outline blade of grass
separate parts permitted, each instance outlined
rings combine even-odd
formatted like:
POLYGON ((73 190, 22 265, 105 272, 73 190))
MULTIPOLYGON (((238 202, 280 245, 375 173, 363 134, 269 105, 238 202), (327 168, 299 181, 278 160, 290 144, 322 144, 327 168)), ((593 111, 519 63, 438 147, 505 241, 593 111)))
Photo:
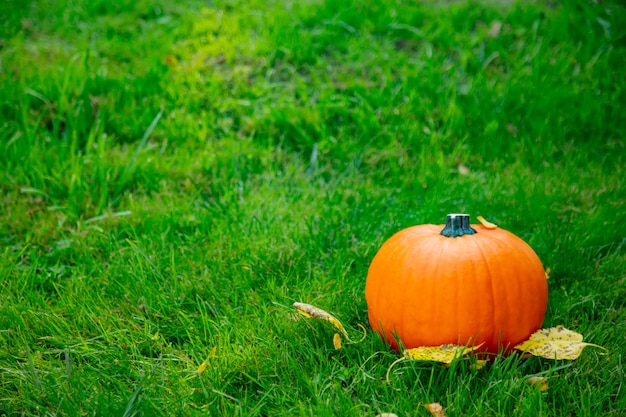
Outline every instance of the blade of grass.
POLYGON ((145 131, 140 141, 137 145, 131 157, 125 166, 117 182, 117 186, 112 200, 117 201, 121 196, 122 191, 126 186, 130 178, 136 170, 138 157, 141 152, 146 146, 149 138, 160 120, 164 110, 160 110, 151 123, 145 131))

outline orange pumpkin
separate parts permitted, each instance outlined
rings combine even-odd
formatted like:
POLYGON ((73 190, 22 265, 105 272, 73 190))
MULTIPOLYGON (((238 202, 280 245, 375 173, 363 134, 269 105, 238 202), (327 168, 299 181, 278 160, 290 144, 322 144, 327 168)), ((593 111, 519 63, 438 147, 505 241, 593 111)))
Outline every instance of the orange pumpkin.
POLYGON ((397 350, 399 339, 406 348, 446 344, 473 345, 484 343, 480 350, 495 353, 508 350, 524 340, 541 327, 547 307, 548 291, 546 276, 541 262, 530 246, 512 233, 492 225, 470 225, 467 214, 452 214, 447 216, 445 227, 430 224, 411 227, 397 233, 384 243, 375 256, 369 269, 366 284, 366 298, 370 325, 397 350))

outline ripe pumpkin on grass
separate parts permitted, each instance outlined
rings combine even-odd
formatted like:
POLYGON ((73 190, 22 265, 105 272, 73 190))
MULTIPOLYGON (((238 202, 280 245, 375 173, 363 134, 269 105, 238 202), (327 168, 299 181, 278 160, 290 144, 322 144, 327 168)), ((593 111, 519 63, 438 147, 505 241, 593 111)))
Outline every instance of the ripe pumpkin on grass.
POLYGON ((469 225, 469 214, 449 214, 443 226, 427 224, 411 227, 398 232, 383 244, 370 265, 366 282, 366 298, 370 325, 394 348, 398 349, 398 338, 406 348, 451 344, 475 346, 483 344, 478 351, 496 353, 511 349, 541 327, 547 307, 548 291, 546 276, 541 262, 531 247, 512 233, 488 223, 475 225, 469 225))

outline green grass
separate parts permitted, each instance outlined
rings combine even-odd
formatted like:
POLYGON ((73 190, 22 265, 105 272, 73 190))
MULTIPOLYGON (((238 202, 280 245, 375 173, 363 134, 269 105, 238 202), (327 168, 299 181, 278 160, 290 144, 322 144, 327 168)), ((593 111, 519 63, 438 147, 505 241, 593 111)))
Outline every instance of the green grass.
POLYGON ((3 3, 0 32, 0 415, 83 415, 374 416, 383 411, 405 416, 428 416, 421 404, 440 401, 449 416, 621 416, 626 414, 626 394, 623 387, 626 322, 626 134, 626 9, 619 1, 512 2, 314 1, 199 1, 147 0, 137 1, 35 0, 3 3), (499 358, 478 372, 461 362, 448 369, 427 363, 407 362, 394 367, 389 382, 384 382, 388 366, 399 357, 370 332, 364 342, 334 351, 329 324, 292 319, 292 302, 310 302, 333 313, 352 329, 368 323, 363 289, 368 266, 380 245, 397 230, 420 223, 441 223, 449 212, 480 214, 526 240, 552 271, 545 327, 560 324, 584 334, 585 340, 608 348, 608 354, 589 347, 576 362, 560 363, 539 359, 499 358), (544 393, 524 382, 525 376, 548 375, 550 388, 544 393), (196 371, 215 347, 216 353, 202 374, 196 371))

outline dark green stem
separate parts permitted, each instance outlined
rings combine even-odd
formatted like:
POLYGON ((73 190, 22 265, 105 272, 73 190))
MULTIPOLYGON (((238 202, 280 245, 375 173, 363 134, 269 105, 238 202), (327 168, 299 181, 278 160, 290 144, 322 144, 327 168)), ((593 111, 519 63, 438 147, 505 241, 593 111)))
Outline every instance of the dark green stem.
POLYGON ((470 216, 467 214, 448 214, 446 218, 446 222, 445 227, 441 230, 440 234, 447 237, 459 237, 465 235, 469 235, 477 233, 470 225, 470 216))

